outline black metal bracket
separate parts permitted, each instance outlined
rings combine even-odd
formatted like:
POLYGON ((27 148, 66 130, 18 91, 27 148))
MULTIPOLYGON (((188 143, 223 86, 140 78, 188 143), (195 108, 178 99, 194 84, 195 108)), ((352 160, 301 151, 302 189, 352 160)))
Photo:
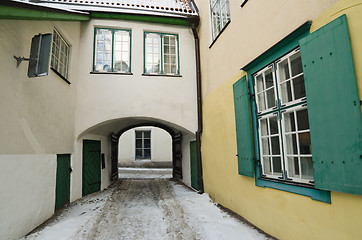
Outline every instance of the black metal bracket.
POLYGON ((22 61, 29 61, 30 59, 31 58, 17 57, 14 55, 15 60, 16 58, 17 64, 17 68, 19 66, 22 61))

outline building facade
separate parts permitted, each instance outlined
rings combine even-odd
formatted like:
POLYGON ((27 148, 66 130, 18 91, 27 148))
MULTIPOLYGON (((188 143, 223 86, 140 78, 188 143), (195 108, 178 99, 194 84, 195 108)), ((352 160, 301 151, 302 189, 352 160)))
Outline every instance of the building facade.
POLYGON ((200 40, 204 130, 202 136, 203 179, 205 191, 217 202, 239 214, 266 232, 280 239, 359 239, 362 235, 359 217, 362 213, 362 179, 359 173, 362 167, 360 159, 361 147, 361 112, 360 101, 362 80, 361 51, 361 1, 323 1, 243 1, 212 0, 208 1, 195 1, 200 11, 200 23, 199 30, 200 40))
POLYGON ((129 167, 140 167, 144 166, 155 167, 159 166, 162 167, 170 167, 172 160, 172 140, 170 134, 164 130, 154 127, 140 127, 129 130, 122 135, 119 141, 119 148, 118 161, 120 166, 129 167))
MULTIPOLYGON (((175 177, 181 179, 186 185, 191 185, 190 158, 190 141, 194 141, 197 128, 197 99, 195 45, 189 17, 198 17, 195 7, 187 1, 162 2, 150 1, 141 5, 133 1, 106 1, 102 2, 74 1, 16 1, 2 1, 0 8, 1 70, 1 109, 4 114, 0 117, 1 128, 0 143, 1 180, 0 191, 0 239, 13 239, 23 236, 42 223, 66 203, 107 187, 117 177, 118 149, 118 140, 127 130, 140 126, 156 126, 165 130, 172 140, 172 158, 175 177), (28 58, 35 41, 46 34, 51 34, 48 73, 29 78, 28 63, 20 58, 28 58)), ((42 44, 47 42, 43 37, 42 44)))

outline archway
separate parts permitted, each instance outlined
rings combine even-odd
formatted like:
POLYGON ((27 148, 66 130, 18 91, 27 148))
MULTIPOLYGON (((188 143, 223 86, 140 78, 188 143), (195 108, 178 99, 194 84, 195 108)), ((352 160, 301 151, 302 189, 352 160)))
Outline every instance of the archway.
POLYGON ((172 141, 172 159, 173 177, 182 180, 187 185, 191 186, 190 155, 190 142, 195 140, 194 129, 189 130, 182 126, 159 119, 147 117, 128 117, 124 118, 114 119, 102 122, 95 125, 82 132, 79 136, 77 142, 79 155, 77 156, 82 161, 84 161, 81 148, 84 140, 97 140, 101 142, 101 149, 102 161, 105 160, 105 169, 102 169, 102 179, 101 190, 110 184, 110 182, 118 178, 118 142, 121 135, 128 130, 136 127, 145 126, 161 128, 170 134, 172 141))

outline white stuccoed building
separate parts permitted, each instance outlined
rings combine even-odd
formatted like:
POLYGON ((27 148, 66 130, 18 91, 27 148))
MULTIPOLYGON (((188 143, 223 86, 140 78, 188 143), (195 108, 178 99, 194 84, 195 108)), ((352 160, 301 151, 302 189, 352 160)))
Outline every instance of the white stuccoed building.
POLYGON ((50 217, 54 211, 70 201, 75 201, 83 196, 106 188, 117 176, 118 150, 118 139, 129 130, 141 126, 161 128, 166 131, 170 139, 172 152, 168 154, 173 166, 173 176, 191 187, 190 142, 195 141, 198 128, 197 89, 197 77, 195 51, 195 38, 191 25, 198 22, 198 12, 192 1, 186 0, 163 1, 159 0, 136 1, 132 0, 82 1, 53 1, 49 0, 31 1, 14 0, 1 2, 0 41, 0 70, 1 74, 0 103, 2 113, 0 119, 1 128, 0 141, 0 193, 0 239, 14 239, 24 235, 50 217), (49 73, 45 76, 31 78, 27 76, 29 62, 23 61, 18 67, 14 56, 29 58, 32 37, 39 34, 52 33, 49 73))
POLYGON ((172 166, 172 139, 169 133, 161 128, 153 127, 138 127, 127 131, 121 136, 119 140, 118 153, 118 161, 120 167, 167 167, 172 166))

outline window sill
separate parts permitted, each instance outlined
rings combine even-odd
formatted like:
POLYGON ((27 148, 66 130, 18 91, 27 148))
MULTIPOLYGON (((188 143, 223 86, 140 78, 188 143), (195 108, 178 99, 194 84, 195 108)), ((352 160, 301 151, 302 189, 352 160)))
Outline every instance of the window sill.
POLYGON ((143 73, 142 76, 151 76, 166 77, 182 77, 182 75, 177 74, 173 75, 163 74, 153 74, 143 73))
POLYGON ((54 68, 50 67, 51 70, 55 73, 67 83, 70 85, 72 83, 69 81, 62 75, 56 70, 54 68))
POLYGON ((100 72, 92 71, 94 72, 90 72, 90 74, 104 74, 119 75, 133 75, 133 73, 129 72, 100 72))
POLYGON ((255 182, 256 186, 261 187, 267 187, 292 193, 293 193, 309 197, 314 200, 320 201, 326 203, 331 203, 331 199, 330 192, 328 191, 323 190, 315 189, 313 185, 287 181, 285 180, 269 179, 271 178, 262 177, 258 176, 258 172, 260 169, 259 170, 257 166, 256 172, 257 171, 255 179, 255 182))
POLYGON ((220 32, 217 36, 212 42, 209 47, 209 50, 211 48, 220 36, 228 26, 230 24, 231 20, 229 20, 229 21, 220 32))

